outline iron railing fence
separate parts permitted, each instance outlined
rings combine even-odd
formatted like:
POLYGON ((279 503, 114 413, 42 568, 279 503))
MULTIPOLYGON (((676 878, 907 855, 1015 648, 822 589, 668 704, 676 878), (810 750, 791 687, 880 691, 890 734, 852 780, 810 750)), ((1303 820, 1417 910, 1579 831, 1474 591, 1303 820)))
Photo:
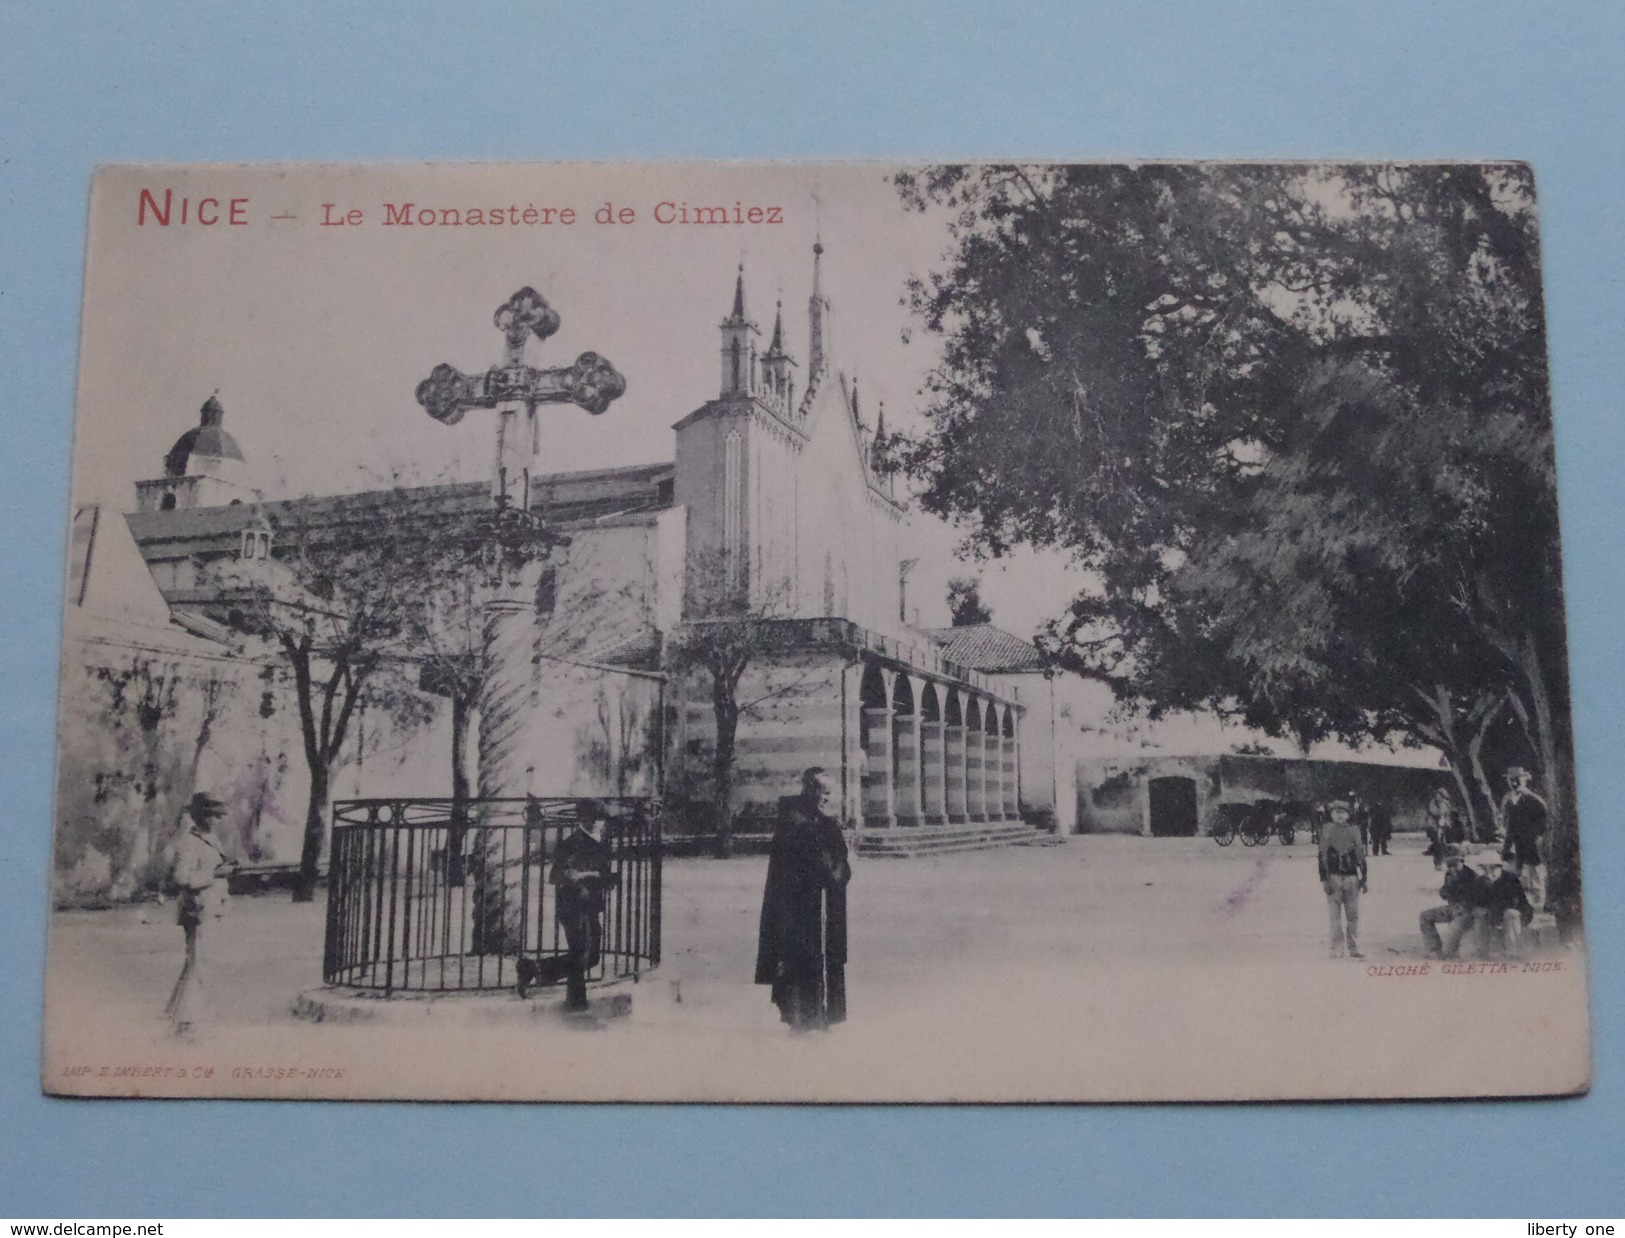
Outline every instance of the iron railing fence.
MULTIPOLYGON (((557 914, 557 887, 548 882, 550 864, 560 842, 576 825, 578 798, 471 799, 458 806, 452 799, 397 798, 338 801, 334 803, 323 977, 329 985, 382 991, 452 992, 502 989, 518 983, 520 961, 563 960, 568 948, 557 914)), ((659 964, 661 952, 661 827, 656 802, 646 797, 593 798, 606 818, 612 877, 605 894, 601 952, 588 980, 633 977, 659 964)), ((557 979, 563 972, 555 966, 530 969, 557 979)))

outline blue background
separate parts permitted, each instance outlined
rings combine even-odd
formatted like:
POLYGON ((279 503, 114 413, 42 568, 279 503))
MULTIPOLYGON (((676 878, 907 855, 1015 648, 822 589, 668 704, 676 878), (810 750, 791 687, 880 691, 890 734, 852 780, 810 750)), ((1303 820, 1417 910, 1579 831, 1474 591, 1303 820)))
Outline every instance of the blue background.
POLYGON ((1603 3, 904 4, 412 4, 372 2, 339 8, 306 3, 4 5, 0 14, 0 897, 0 1216, 637 1214, 1420 1214, 1596 1217, 1622 1215, 1622 848, 1617 807, 1625 796, 1620 485, 1625 438, 1616 400, 1621 344, 1625 6, 1603 3), (68 1102, 40 1098, 37 1073, 56 661, 85 213, 91 167, 106 161, 852 157, 1518 157, 1534 162, 1541 194, 1581 778, 1596 1052, 1595 1091, 1580 1101, 1490 1104, 962 1109, 771 1109, 68 1102))

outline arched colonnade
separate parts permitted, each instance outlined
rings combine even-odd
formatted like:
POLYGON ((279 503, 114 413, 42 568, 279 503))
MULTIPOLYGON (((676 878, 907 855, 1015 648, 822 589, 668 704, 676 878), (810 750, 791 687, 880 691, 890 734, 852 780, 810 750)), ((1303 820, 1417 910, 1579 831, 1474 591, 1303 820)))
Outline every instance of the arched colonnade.
POLYGON ((865 669, 860 689, 864 829, 1011 821, 1019 820, 1019 709, 962 684, 953 684, 873 663, 865 669))

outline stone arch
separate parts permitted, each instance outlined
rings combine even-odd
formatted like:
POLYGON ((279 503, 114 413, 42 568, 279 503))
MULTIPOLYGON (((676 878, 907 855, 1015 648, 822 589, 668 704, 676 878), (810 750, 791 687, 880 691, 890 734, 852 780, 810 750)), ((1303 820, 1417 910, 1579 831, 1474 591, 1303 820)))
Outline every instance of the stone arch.
POLYGON ((860 704, 865 709, 888 707, 888 697, 883 675, 878 667, 871 664, 865 670, 860 687, 860 704))
POLYGON ((915 697, 909 676, 901 673, 897 675, 892 696, 892 706, 895 714, 911 715, 915 713, 915 697))
POLYGON ((921 719, 925 722, 941 722, 941 711, 935 685, 928 682, 923 686, 920 698, 921 719))

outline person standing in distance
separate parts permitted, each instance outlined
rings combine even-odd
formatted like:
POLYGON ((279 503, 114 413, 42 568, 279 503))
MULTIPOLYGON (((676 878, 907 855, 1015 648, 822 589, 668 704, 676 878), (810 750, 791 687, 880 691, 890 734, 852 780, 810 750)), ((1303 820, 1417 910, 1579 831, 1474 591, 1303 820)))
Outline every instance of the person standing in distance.
POLYGON ((760 920, 755 983, 771 986, 771 997, 782 1019, 795 1030, 825 1029, 846 1019, 844 970, 847 957, 847 887, 851 874, 846 842, 833 813, 832 781, 821 767, 812 767, 803 772, 801 794, 780 799, 779 816, 771 846, 760 920))
POLYGON ((225 804, 201 790, 193 795, 186 810, 193 824, 176 842, 173 881, 178 888, 177 919, 185 934, 185 961, 164 1010, 173 1034, 180 1038, 191 1035, 203 1012, 206 995, 207 955, 202 951, 201 926, 205 920, 220 915, 225 898, 224 879, 230 869, 214 833, 214 822, 225 815, 225 804))
POLYGON ((1369 806, 1369 836, 1372 855, 1390 855, 1390 846, 1393 830, 1393 814, 1392 807, 1386 799, 1377 799, 1369 806))
POLYGON ((1330 923, 1330 953, 1333 958, 1343 957, 1345 950, 1349 958, 1362 958, 1357 945, 1359 895, 1367 890, 1367 864, 1366 849, 1359 830, 1351 821, 1352 804, 1347 797, 1331 800, 1328 806, 1329 821, 1322 833, 1319 852, 1319 875, 1327 900, 1330 923))
POLYGON ((1426 854, 1431 855, 1436 871, 1443 867, 1446 846, 1452 845, 1461 846, 1465 839, 1465 833, 1460 824, 1461 817, 1449 790, 1442 786, 1435 789, 1428 803, 1427 810, 1428 823, 1426 827, 1429 844, 1426 854))

